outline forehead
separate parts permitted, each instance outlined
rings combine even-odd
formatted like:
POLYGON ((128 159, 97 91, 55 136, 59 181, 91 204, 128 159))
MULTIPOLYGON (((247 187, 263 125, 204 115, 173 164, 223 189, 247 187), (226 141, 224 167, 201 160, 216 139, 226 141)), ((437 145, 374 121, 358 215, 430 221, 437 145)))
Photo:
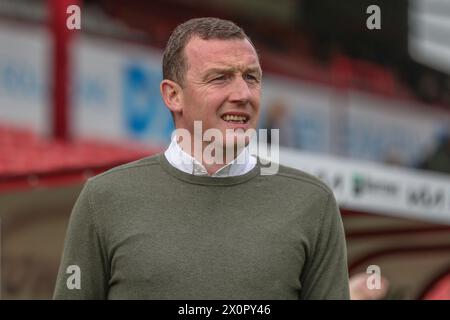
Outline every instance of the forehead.
POLYGON ((188 43, 185 48, 185 53, 188 65, 188 70, 195 72, 202 72, 212 68, 234 68, 245 69, 251 67, 259 67, 259 61, 255 50, 250 42, 246 39, 240 39, 224 40, 216 39, 204 40, 198 37, 193 37, 188 43))

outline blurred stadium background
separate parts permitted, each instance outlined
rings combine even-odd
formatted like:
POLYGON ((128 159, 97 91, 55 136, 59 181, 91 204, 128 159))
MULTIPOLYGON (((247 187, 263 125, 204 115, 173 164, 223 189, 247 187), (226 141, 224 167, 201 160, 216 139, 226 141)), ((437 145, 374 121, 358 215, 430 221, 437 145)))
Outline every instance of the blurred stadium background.
POLYGON ((349 271, 351 276, 364 271, 371 265, 378 265, 390 284, 386 299, 450 299, 450 2, 446 0, 278 0, 151 0, 0 0, 0 208, 1 298, 6 299, 51 299, 70 211, 86 179, 111 167, 161 151, 169 141, 174 124, 160 97, 161 54, 170 33, 176 25, 192 17, 213 16, 233 20, 245 29, 259 50, 264 74, 261 128, 280 128, 280 162, 316 174, 332 187, 339 202, 347 234, 349 271), (81 30, 68 30, 66 7, 72 4, 81 6, 81 30), (366 8, 374 3, 381 8, 381 30, 368 30, 366 8))

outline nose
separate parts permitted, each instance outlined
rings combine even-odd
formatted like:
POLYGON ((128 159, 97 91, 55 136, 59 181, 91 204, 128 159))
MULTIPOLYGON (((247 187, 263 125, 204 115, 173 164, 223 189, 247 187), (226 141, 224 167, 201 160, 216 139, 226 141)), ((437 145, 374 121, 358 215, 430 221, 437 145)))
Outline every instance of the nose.
POLYGON ((241 104, 245 104, 249 101, 251 96, 251 92, 248 83, 241 77, 236 77, 233 81, 231 85, 229 98, 230 102, 238 103, 241 104))

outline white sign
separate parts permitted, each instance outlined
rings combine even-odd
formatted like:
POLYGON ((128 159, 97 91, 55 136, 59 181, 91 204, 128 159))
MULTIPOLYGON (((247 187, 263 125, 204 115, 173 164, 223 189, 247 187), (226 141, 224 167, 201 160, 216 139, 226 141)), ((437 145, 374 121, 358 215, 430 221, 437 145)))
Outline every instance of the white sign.
POLYGON ((280 147, 280 164, 299 169, 319 177, 332 188, 341 207, 352 210, 390 215, 410 219, 418 219, 431 222, 450 224, 450 175, 407 169, 327 156, 323 156, 280 147))

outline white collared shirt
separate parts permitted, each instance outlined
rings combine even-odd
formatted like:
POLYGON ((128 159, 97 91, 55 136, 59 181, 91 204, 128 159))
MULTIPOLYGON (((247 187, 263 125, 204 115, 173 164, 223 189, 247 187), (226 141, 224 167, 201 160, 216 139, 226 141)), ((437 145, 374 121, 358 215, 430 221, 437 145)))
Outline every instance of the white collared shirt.
MULTIPOLYGON (((175 135, 164 154, 171 165, 180 170, 187 173, 200 176, 207 176, 209 175, 205 167, 196 159, 184 151, 176 141, 176 137, 175 135)), ((248 146, 243 149, 235 159, 211 175, 211 177, 228 177, 242 175, 252 170, 256 164, 257 160, 250 152, 248 146)))

